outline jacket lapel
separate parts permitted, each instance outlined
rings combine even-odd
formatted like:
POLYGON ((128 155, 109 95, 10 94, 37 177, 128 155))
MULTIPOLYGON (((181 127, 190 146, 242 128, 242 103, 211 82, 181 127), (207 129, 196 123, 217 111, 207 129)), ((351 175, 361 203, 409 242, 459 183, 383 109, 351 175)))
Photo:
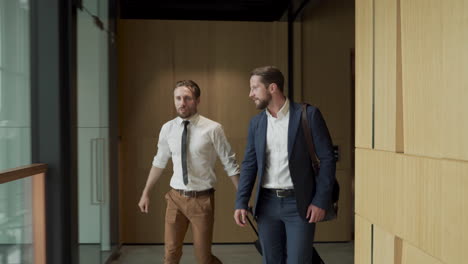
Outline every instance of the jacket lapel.
POLYGON ((288 132, 288 159, 292 158, 291 157, 292 152, 292 148, 294 145, 297 133, 297 131, 299 127, 301 115, 301 109, 298 104, 295 103, 291 101, 290 106, 290 111, 289 109, 290 115, 289 119, 288 132))

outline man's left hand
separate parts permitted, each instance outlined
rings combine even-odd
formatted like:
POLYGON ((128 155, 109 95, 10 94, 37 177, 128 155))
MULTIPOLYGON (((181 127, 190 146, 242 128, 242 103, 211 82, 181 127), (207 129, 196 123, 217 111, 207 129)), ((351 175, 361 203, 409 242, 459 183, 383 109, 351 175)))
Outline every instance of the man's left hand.
POLYGON ((322 220, 325 216, 326 211, 323 209, 311 204, 308 207, 306 218, 309 219, 309 223, 316 223, 322 220))

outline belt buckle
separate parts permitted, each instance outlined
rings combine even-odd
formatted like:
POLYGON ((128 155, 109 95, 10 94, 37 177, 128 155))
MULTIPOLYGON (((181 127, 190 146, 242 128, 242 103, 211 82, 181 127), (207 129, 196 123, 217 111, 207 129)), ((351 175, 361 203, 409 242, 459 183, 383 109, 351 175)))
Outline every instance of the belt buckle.
POLYGON ((284 198, 287 196, 285 195, 281 195, 281 194, 286 192, 283 190, 278 190, 277 188, 276 192, 276 196, 279 198, 284 198))
POLYGON ((189 196, 190 191, 186 190, 181 190, 181 195, 187 198, 190 198, 190 194, 189 196))

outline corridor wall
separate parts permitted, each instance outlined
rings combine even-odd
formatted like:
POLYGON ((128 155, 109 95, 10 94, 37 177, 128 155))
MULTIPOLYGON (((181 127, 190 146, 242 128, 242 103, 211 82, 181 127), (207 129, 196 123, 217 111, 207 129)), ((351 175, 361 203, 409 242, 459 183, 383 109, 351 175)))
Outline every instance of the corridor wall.
POLYGON ((317 227, 315 241, 352 241, 353 227, 353 181, 354 175, 353 124, 354 90, 352 79, 352 62, 354 46, 354 2, 346 0, 323 1, 318 6, 310 5, 305 9, 302 18, 301 37, 302 49, 301 64, 302 88, 300 92, 302 96, 301 100, 317 106, 325 118, 334 145, 338 147, 337 178, 340 184, 339 217, 333 221, 319 223, 317 227))
POLYGON ((465 190, 468 186, 468 129, 468 111, 465 105, 468 100, 468 77, 465 73, 468 66, 468 51, 465 46, 468 41, 468 5, 462 0, 356 0, 356 7, 356 207, 355 211, 356 223, 355 263, 389 263, 402 264, 435 263, 464 263, 468 257, 466 246, 468 242, 468 195, 465 190))

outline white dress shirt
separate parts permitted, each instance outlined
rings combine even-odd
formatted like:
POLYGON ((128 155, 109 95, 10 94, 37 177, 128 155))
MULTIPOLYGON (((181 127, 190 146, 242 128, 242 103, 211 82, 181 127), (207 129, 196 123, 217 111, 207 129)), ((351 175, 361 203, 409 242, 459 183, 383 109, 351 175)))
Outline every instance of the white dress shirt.
POLYGON ((289 101, 287 98, 283 106, 278 112, 276 118, 272 116, 268 110, 266 110, 267 118, 266 158, 266 168, 262 187, 272 189, 292 189, 293 185, 289 169, 288 152, 288 136, 289 114, 289 101))
POLYGON ((222 126, 218 123, 197 114, 186 120, 190 122, 188 126, 187 157, 187 163, 189 184, 185 185, 183 182, 181 158, 181 141, 184 128, 183 123, 184 119, 178 117, 164 124, 160 132, 158 144, 158 150, 152 164, 154 167, 165 168, 169 159, 172 158, 173 166, 173 174, 170 182, 170 186, 175 189, 201 191, 213 188, 216 182, 216 176, 214 172, 216 158, 218 155, 229 177, 239 174, 239 166, 230 145, 225 136, 222 126))

